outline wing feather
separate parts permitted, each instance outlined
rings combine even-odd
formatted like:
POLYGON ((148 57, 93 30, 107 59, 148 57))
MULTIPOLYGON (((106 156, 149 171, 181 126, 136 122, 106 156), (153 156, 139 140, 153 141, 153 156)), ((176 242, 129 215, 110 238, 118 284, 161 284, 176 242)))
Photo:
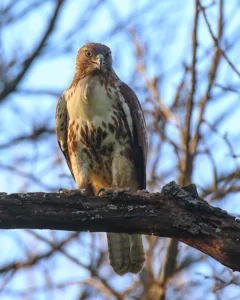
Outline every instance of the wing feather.
POLYGON ((62 95, 59 99, 57 104, 56 111, 55 120, 56 124, 56 134, 59 146, 64 155, 67 162, 69 168, 74 179, 75 179, 73 172, 69 154, 68 149, 68 145, 67 141, 68 135, 68 115, 66 103, 64 95, 62 95))
POLYGON ((127 85, 121 81, 120 87, 120 91, 125 101, 129 107, 131 116, 133 129, 133 149, 134 161, 138 176, 140 187, 142 189, 146 189, 146 170, 147 158, 148 146, 147 137, 146 124, 143 112, 139 101, 136 95, 132 89, 127 85))

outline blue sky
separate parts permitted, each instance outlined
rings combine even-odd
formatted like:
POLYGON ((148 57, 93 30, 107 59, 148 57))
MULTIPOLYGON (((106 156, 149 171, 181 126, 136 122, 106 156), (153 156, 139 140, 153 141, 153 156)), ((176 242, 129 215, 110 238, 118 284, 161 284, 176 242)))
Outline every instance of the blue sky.
MULTIPOLYGON (((165 104, 170 105, 178 83, 182 75, 183 63, 191 62, 191 35, 193 16, 194 0, 183 1, 178 0, 164 1, 139 1, 125 0, 120 2, 113 0, 105 1, 92 13, 88 15, 82 13, 90 1, 71 0, 67 3, 62 12, 48 52, 41 57, 32 67, 22 83, 21 89, 44 91, 48 90, 61 94, 70 83, 74 75, 75 57, 78 50, 85 42, 92 41, 105 43, 112 48, 115 69, 121 79, 132 86, 143 103, 146 94, 143 90, 144 82, 135 69, 136 60, 134 48, 128 28, 134 27, 142 44, 148 44, 147 69, 150 77, 160 73, 165 73, 161 88, 161 96, 165 104), (68 37, 67 33, 77 24, 77 30, 68 37), (123 23, 121 28, 117 27, 119 20, 123 23), (110 10, 108 3, 114 4, 110 10), (67 44, 67 53, 63 50, 67 44)), ((66 165, 55 168, 56 155, 61 155, 54 137, 46 135, 40 142, 28 144, 24 143, 6 150, 1 150, 0 163, 6 165, 13 162, 18 169, 41 178, 42 186, 25 177, 6 172, 0 172, 0 190, 10 193, 21 191, 46 191, 63 187, 74 188, 74 181, 69 177, 60 177, 64 173, 69 174, 66 165), (22 158, 27 155, 32 159, 26 162, 22 158)), ((0 116, 1 121, 0 144, 8 138, 13 138, 21 134, 32 132, 32 125, 38 126, 42 124, 53 128, 57 97, 46 94, 16 93, 9 96, 8 101, 1 105, 0 116)), ((1 39, 4 47, 4 57, 10 59, 15 56, 20 63, 22 56, 31 52, 46 26, 46 21, 52 13, 52 1, 47 1, 42 7, 8 27, 2 33, 1 39)), ((18 272, 9 283, 8 288, 23 289, 25 285, 40 286, 47 282, 43 270, 47 271, 51 265, 53 278, 57 283, 68 278, 81 281, 86 278, 86 273, 62 255, 57 253, 51 261, 45 260, 31 272, 18 272)), ((0 235, 0 243, 4 246, 0 256, 0 264, 20 259, 26 259, 25 247, 31 252, 36 247, 36 252, 45 251, 50 247, 21 230, 5 231, 1 230, 0 235)), ((212 120, 232 106, 236 112, 231 111, 230 117, 219 128, 219 132, 226 133, 234 141, 236 149, 239 149, 239 94, 227 93, 218 100, 214 99, 206 112, 205 119, 212 120)), ((212 40, 201 17, 200 23, 199 38, 200 43, 198 57, 203 58, 199 64, 199 73, 198 96, 206 89, 206 69, 210 63, 210 57, 205 52, 212 44, 212 40)), ((221 171, 233 169, 240 162, 228 159, 229 150, 216 134, 209 141, 209 146, 213 150, 215 160, 221 171)), ((240 13, 238 1, 226 2, 227 35, 229 42, 237 33, 240 13)), ((194 175, 194 182, 204 185, 212 182, 212 169, 207 157, 200 156, 197 160, 198 171, 194 175)), ((230 84, 239 87, 239 79, 223 60, 217 82, 226 86, 230 84)), ((86 263, 91 254, 77 240, 67 247, 68 251, 86 263)), ((164 158, 159 165, 159 173, 171 167, 173 162, 172 149, 167 146, 162 149, 164 158)), ((79 286, 53 292, 52 299, 75 299, 79 286)), ((238 195, 234 195, 217 204, 239 215, 238 195)), ((209 258, 209 263, 194 266, 191 271, 211 275, 213 260, 209 258)), ((112 278, 113 283, 118 285, 120 289, 126 287, 134 277, 128 275, 123 278, 112 278)), ((38 232, 52 240, 62 239, 69 233, 40 231, 38 232)), ((239 41, 228 54, 239 70, 240 68, 238 51, 239 41)), ((209 18, 214 23, 217 16, 216 10, 209 10, 209 18)), ((97 236, 98 244, 107 247, 103 234, 97 236)), ((47 299, 45 293, 35 293, 33 299, 47 299)), ((85 233, 80 236, 86 244, 90 243, 89 234, 85 233)), ((238 287, 231 286, 227 295, 238 293, 238 287)), ((107 277, 112 272, 107 265, 101 272, 107 277)), ((175 126, 168 126, 170 135, 176 135, 175 126)), ((176 179, 177 172, 173 172, 165 181, 176 179)), ((205 280, 200 289, 205 285, 211 290, 211 281, 205 280)), ((16 12, 21 10, 29 1, 22 2, 16 12)), ((2 298, 0 293, 0 299, 8 300, 18 298, 11 296, 2 298)), ((188 274, 183 274, 182 281, 186 280, 188 274)), ((91 1, 93 7, 100 1, 91 1)), ((210 293, 208 300, 216 298, 210 293)), ((216 269, 220 270, 223 266, 217 265, 216 269)), ((10 1, 3 1, 3 5, 10 1)), ((152 161, 150 156, 150 167, 152 161)))

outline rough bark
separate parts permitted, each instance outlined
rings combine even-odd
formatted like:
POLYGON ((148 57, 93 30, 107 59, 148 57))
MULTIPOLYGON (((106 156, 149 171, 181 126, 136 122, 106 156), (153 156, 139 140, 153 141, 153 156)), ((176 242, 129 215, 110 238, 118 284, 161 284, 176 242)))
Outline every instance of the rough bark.
POLYGON ((24 228, 104 232, 136 233, 175 238, 209 255, 221 263, 236 271, 240 271, 240 221, 222 209, 210 206, 207 202, 199 197, 193 185, 181 189, 175 182, 171 182, 163 188, 162 193, 148 193, 144 191, 140 191, 134 194, 128 193, 119 193, 116 198, 108 197, 83 197, 77 191, 68 194, 54 193, 26 193, 12 194, 0 193, 0 229, 24 228))

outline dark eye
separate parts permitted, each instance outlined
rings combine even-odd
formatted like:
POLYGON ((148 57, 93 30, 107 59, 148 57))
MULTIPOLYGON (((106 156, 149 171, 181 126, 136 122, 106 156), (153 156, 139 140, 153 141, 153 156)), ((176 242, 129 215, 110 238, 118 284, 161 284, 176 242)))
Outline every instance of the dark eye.
POLYGON ((105 57, 107 58, 110 57, 111 53, 109 53, 111 52, 107 53, 105 57))
POLYGON ((85 52, 86 56, 90 58, 92 56, 92 52, 91 51, 87 51, 85 52))

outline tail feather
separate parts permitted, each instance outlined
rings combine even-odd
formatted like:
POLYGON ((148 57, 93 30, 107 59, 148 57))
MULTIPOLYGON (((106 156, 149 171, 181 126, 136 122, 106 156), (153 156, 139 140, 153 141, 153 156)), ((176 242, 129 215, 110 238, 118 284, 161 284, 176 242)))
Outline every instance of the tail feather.
POLYGON ((142 239, 141 235, 135 234, 131 235, 127 235, 129 236, 130 244, 130 253, 131 267, 130 272, 135 273, 136 273, 140 272, 144 264, 145 260, 145 254, 143 246, 142 239))
POLYGON ((136 234, 132 235, 124 234, 111 233, 107 233, 108 244, 109 252, 110 263, 113 269, 117 274, 122 275, 129 272, 136 273, 140 272, 143 266, 145 260, 145 256, 141 236, 136 234))

